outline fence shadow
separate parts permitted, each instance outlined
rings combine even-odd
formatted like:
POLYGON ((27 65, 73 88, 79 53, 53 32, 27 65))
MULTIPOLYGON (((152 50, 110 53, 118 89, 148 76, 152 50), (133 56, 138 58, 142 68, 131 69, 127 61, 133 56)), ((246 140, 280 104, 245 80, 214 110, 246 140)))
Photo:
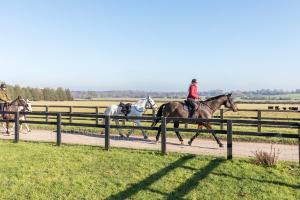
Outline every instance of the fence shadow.
POLYGON ((173 192, 167 195, 166 199, 170 200, 179 199, 184 199, 184 196, 197 187, 197 186, 202 183, 200 181, 204 179, 210 174, 213 173, 211 172, 226 160, 219 158, 218 158, 209 162, 204 168, 200 169, 199 170, 199 171, 194 174, 187 180, 179 186, 173 190, 173 192))
POLYGON ((288 187, 295 189, 300 189, 300 184, 296 185, 297 184, 291 184, 279 181, 275 181, 260 179, 250 178, 246 178, 232 175, 225 173, 213 173, 214 175, 219 176, 229 177, 235 179, 239 180, 243 180, 247 179, 248 180, 262 183, 266 183, 276 185, 288 187))
MULTIPOLYGON (((131 197, 137 193, 142 190, 148 189, 147 187, 159 180, 173 170, 179 167, 181 167, 187 162, 195 157, 194 155, 188 155, 183 157, 170 164, 166 167, 160 170, 141 181, 137 183, 132 185, 128 188, 125 190, 118 193, 107 198, 107 200, 126 199, 131 197)), ((160 194, 166 195, 168 195, 164 193, 162 193, 160 194)))

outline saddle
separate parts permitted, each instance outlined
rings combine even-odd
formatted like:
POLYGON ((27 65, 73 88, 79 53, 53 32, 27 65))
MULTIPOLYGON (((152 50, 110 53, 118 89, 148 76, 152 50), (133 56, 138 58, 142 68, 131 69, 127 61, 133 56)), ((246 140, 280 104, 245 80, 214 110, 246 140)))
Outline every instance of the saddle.
MULTIPOLYGON (((189 113, 189 118, 192 118, 192 113, 193 115, 192 110, 192 106, 189 101, 185 100, 183 103, 183 106, 184 110, 188 111, 189 113)), ((200 108, 201 104, 201 103, 200 101, 196 101, 196 105, 195 110, 196 111, 200 108)))
POLYGON ((132 104, 130 103, 125 104, 122 102, 120 102, 119 107, 121 107, 121 111, 127 118, 127 115, 131 112, 131 108, 132 104))

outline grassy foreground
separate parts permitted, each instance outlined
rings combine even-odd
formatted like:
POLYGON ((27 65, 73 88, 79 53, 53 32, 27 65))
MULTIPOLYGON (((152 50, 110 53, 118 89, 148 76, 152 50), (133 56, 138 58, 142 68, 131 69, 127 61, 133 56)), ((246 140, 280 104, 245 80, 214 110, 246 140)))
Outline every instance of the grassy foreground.
POLYGON ((206 156, 197 156, 177 154, 170 154, 166 156, 162 156, 152 151, 145 151, 118 149, 113 149, 107 152, 98 147, 65 145, 61 147, 56 147, 51 144, 22 142, 16 145, 8 141, 0 140, 0 199, 112 199, 242 199, 300 199, 300 171, 296 163, 280 163, 276 168, 271 168, 254 165, 251 160, 236 159, 232 161, 206 156))

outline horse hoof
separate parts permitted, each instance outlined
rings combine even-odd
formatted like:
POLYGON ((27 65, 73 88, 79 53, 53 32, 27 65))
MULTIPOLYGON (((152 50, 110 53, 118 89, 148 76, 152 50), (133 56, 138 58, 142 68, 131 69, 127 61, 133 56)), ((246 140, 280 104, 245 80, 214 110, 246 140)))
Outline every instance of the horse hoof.
POLYGON ((126 137, 129 138, 131 136, 128 134, 126 134, 126 137))
POLYGON ((124 138, 124 135, 122 134, 119 135, 121 136, 119 137, 124 138))
POLYGON ((219 144, 219 147, 222 148, 223 148, 223 144, 219 144))
POLYGON ((181 141, 181 145, 184 145, 184 143, 185 142, 181 141))
POLYGON ((148 136, 144 136, 144 139, 147 140, 148 140, 148 136))
POLYGON ((188 143, 190 147, 192 145, 192 141, 190 141, 188 143))
POLYGON ((156 139, 155 144, 158 144, 160 142, 157 140, 156 139))

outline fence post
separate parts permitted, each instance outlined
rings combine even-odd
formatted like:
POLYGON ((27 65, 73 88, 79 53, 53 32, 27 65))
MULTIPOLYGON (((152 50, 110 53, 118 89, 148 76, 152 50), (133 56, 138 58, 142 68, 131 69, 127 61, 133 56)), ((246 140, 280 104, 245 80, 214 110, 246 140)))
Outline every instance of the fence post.
POLYGON ((232 145, 232 120, 227 120, 227 159, 230 160, 231 160, 233 156, 232 145))
POLYGON ((261 132, 261 122, 260 124, 261 118, 261 110, 258 110, 257 113, 258 124, 257 127, 257 132, 261 132))
MULTIPOLYGON (((95 107, 95 111, 96 115, 99 115, 99 107, 95 107)), ((99 119, 100 118, 96 117, 96 125, 99 125, 99 119)))
POLYGON ((18 143, 19 141, 19 128, 20 130, 19 125, 19 112, 16 112, 15 115, 15 143, 18 143))
POLYGON ((110 133, 110 117, 109 115, 105 115, 105 150, 106 150, 108 151, 110 147, 110 135, 109 137, 110 133))
POLYGON ((298 159, 299 163, 299 167, 300 165, 300 123, 298 123, 298 147, 299 153, 298 151, 299 161, 298 159))
MULTIPOLYGON (((49 111, 49 107, 47 106, 45 106, 45 112, 48 113, 49 111)), ((46 122, 50 121, 49 120, 49 115, 46 115, 46 122)))
POLYGON ((161 154, 164 155, 166 154, 166 117, 162 117, 161 120, 161 154))
POLYGON ((57 146, 60 146, 61 144, 61 123, 62 125, 61 118, 61 113, 58 113, 57 116, 57 123, 56 121, 57 129, 57 146))
POLYGON ((72 123, 73 118, 72 120, 73 107, 71 105, 69 108, 69 115, 70 113, 69 119, 69 123, 72 123))
MULTIPOLYGON (((220 119, 223 120, 224 120, 224 110, 222 109, 220 109, 220 119)), ((222 121, 220 124, 220 129, 223 130, 224 130, 224 125, 222 121)))

